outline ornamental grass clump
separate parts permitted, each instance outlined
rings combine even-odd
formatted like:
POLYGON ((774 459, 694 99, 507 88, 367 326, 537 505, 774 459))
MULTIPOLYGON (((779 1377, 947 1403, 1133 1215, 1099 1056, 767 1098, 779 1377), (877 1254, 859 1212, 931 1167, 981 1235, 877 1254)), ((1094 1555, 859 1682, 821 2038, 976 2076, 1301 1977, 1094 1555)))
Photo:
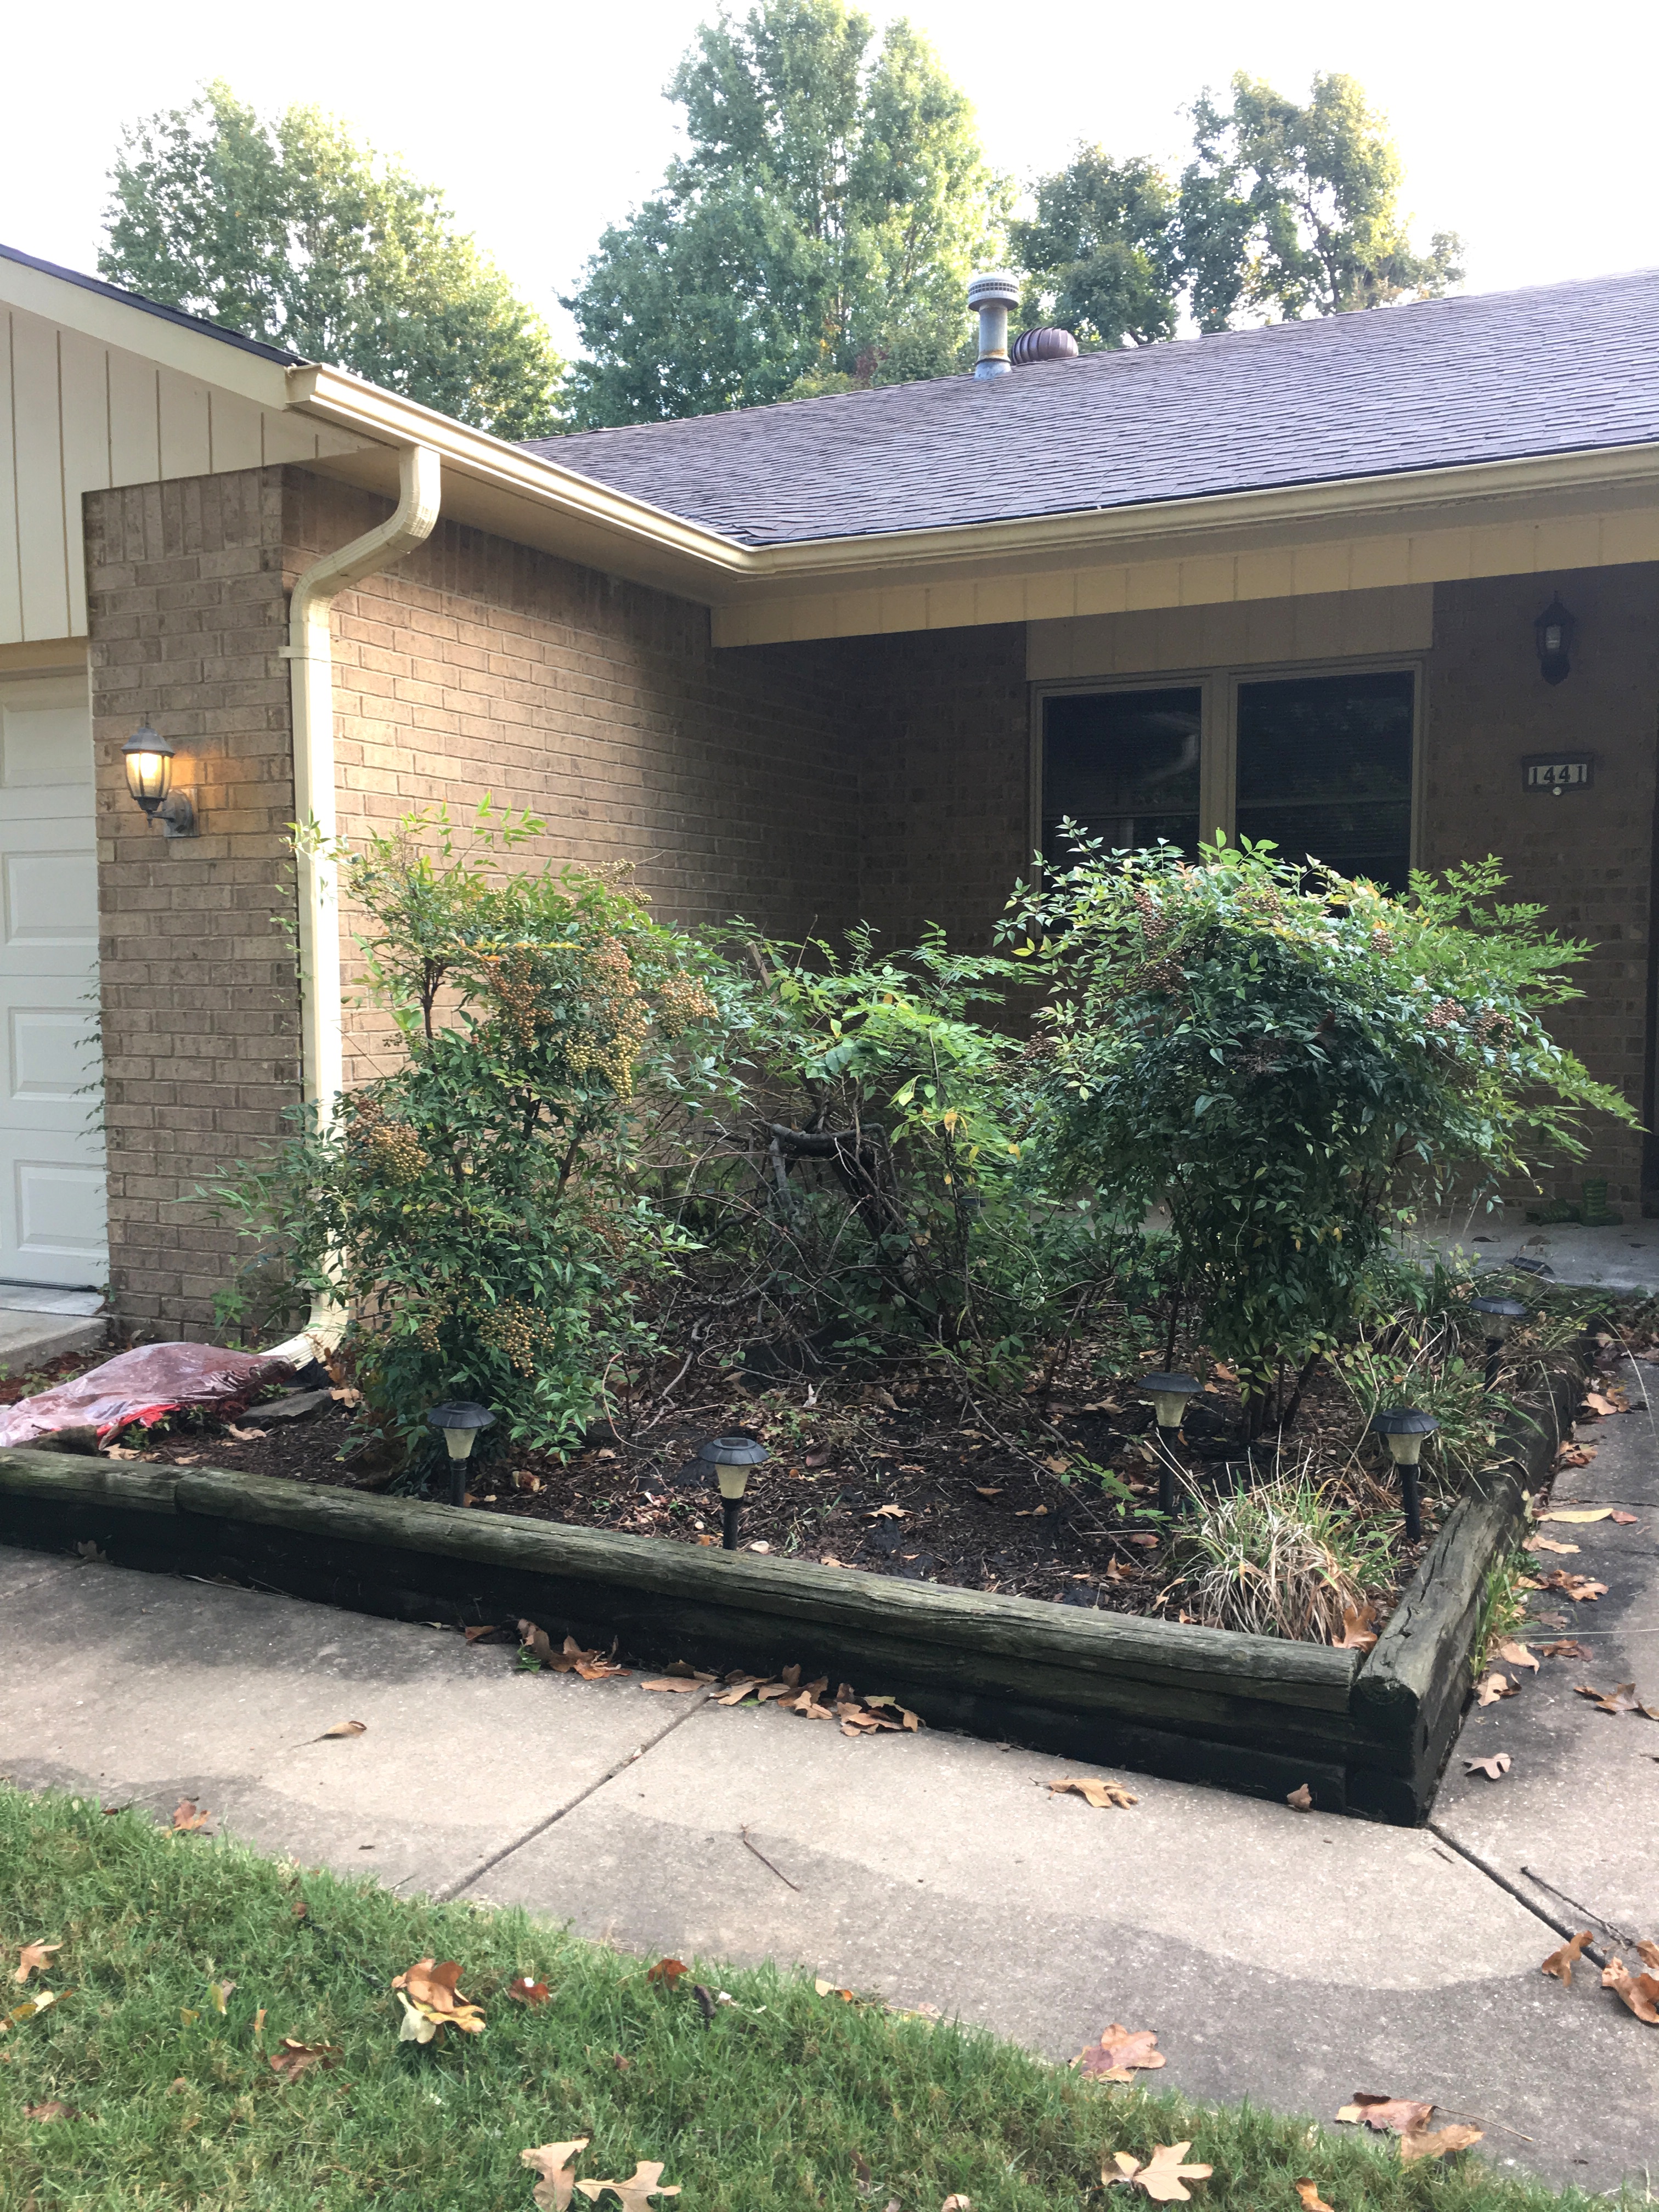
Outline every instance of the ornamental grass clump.
POLYGON ((1392 1231, 1426 1207, 1584 1152, 1587 1112, 1632 1121, 1631 1107, 1550 1036, 1546 1014, 1577 994, 1566 973, 1588 948, 1541 930, 1541 908, 1498 903, 1503 877, 1492 860, 1413 879, 1404 899, 1322 866, 1283 862, 1266 843, 1206 844, 1194 865, 1171 847, 1126 854, 1078 835, 1075 865, 1015 894, 1000 933, 1052 992, 1041 1014, 1049 1049, 1032 1062, 1051 1176, 1097 1186, 1128 1219, 1167 1208, 1181 1279, 1210 1346, 1239 1371, 1251 1434, 1289 1422, 1311 1364, 1346 1335, 1366 1300, 1368 1273, 1392 1231))
POLYGON ((1183 1521, 1171 1555, 1184 1611, 1204 1625, 1285 1638, 1334 1644, 1341 1641, 1346 1623, 1362 1612, 1369 1592, 1388 1585, 1393 1574, 1384 1534, 1369 1534, 1330 1492, 1313 1480, 1305 1467, 1249 1488, 1216 1497, 1194 1495, 1190 1519, 1183 1521))
POLYGON ((646 1073, 716 1015, 689 941, 654 924, 640 900, 600 873, 506 860, 544 827, 531 816, 497 816, 487 803, 465 833, 442 815, 413 816, 359 848, 337 848, 344 901, 359 918, 367 1001, 392 1018, 394 1064, 344 1093, 325 1120, 307 1110, 288 1143, 214 1196, 284 1269, 293 1296, 335 1301, 346 1315, 342 1352, 381 1431, 423 1444, 425 1409, 443 1398, 476 1399, 496 1409, 505 1439, 557 1449, 591 1419, 605 1364, 641 1336, 637 1287, 664 1264, 677 1239, 633 1181, 635 1095, 646 1073))

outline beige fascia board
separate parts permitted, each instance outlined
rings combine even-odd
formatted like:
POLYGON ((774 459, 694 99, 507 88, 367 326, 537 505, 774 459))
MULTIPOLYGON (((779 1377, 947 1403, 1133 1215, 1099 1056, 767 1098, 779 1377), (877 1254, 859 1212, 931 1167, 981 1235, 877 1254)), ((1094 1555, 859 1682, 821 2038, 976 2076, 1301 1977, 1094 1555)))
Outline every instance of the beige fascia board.
POLYGON ((234 392, 273 411, 281 411, 288 403, 287 371, 284 365, 67 280, 0 256, 0 301, 88 337, 175 370, 197 382, 234 392))
POLYGON ((389 491, 396 481, 392 441, 421 441, 444 456, 447 514, 513 538, 722 610, 839 590, 877 591, 915 584, 963 582, 1131 561, 1143 563, 1402 531, 1420 532, 1659 502, 1659 443, 1647 443, 1047 516, 749 548, 339 371, 308 366, 287 372, 290 405, 356 431, 384 447, 322 463, 330 474, 389 491))

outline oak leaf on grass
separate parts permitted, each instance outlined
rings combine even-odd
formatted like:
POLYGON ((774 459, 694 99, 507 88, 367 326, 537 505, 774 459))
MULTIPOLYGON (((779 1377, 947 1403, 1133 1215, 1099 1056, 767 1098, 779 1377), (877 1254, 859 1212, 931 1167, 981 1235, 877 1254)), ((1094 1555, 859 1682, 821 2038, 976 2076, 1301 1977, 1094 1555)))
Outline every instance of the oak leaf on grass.
POLYGON ((664 2161, 637 2161, 635 2173, 625 2179, 581 2179, 574 2185, 592 2202, 596 2202, 607 2191, 616 2195, 624 2212, 653 2212, 648 2200, 653 2197, 667 2197, 679 2195, 680 2185, 665 2185, 659 2180, 664 2169, 664 2161))
POLYGON ((689 1971, 685 1963, 677 1958, 665 1957, 659 1960, 647 1970, 647 1982, 672 1990, 689 1971))
POLYGON ((181 1801, 175 1809, 172 1823, 173 1830, 181 1832, 193 1832, 202 1830, 212 1816, 210 1810, 198 1806, 196 1801, 186 1798, 181 1801))
POLYGON ((1402 2136, 1400 2140, 1401 2163, 1409 2165, 1424 2159, 1438 2159, 1467 2148, 1483 2138, 1483 2130, 1469 2124, 1452 2124, 1436 2131, 1415 2131, 1402 2136))
POLYGON ((1334 2209, 1326 2203, 1320 2196, 1317 2183, 1310 2178, 1295 2180, 1292 2185, 1306 2212, 1334 2212, 1334 2209))
POLYGON ((1103 2028, 1097 2043, 1085 2048, 1070 2063, 1087 2076, 1127 2082, 1133 2079, 1133 2071, 1161 2069, 1167 2063, 1165 2056, 1158 2051, 1156 2031, 1132 2031, 1115 2022, 1103 2028))
POLYGON ((1551 1954, 1541 1964, 1540 1972, 1559 1979, 1565 1984, 1571 1984, 1574 1966, 1578 1960, 1583 1949, 1593 1939, 1593 1931, 1583 1929, 1551 1954))
POLYGON ((546 2212, 568 2212, 574 2185, 574 2159, 586 2148, 591 2137, 586 2136, 520 2150, 521 2162, 543 2176, 532 2191, 533 2201, 546 2212))
POLYGON ((63 1948, 61 1943, 52 1944, 38 1942, 20 1947, 20 1962, 11 1978, 15 1984, 25 1984, 33 1971, 48 1972, 50 1958, 63 1948))
POLYGON ((1341 2123, 1364 2125, 1378 2132, 1389 2132, 1401 2135, 1425 2130, 1434 2110, 1433 2102, 1395 2098, 1374 2093, 1356 2092, 1352 2103, 1339 2109, 1335 2118, 1341 2123))
POLYGON ((326 2069, 333 2067, 343 2054, 339 2047, 322 2044, 308 2045, 292 2038, 284 2037, 280 2051, 268 2057, 268 2065, 284 2081, 295 2081, 313 2067, 326 2069))
POLYGON ((453 1960, 437 1963, 428 1955, 394 1978, 391 1986, 404 2008, 398 2039, 424 2045, 432 2042, 442 2027, 452 2026, 463 2033, 481 2033, 486 2022, 481 2008, 458 1991, 459 1965, 453 1960))
POLYGON ((77 2117, 76 2108, 58 2100, 51 2100, 24 2107, 23 2116, 26 2119, 39 2123, 47 2123, 77 2117))
POLYGON ((1161 2203, 1190 2201, 1191 2192, 1182 2185, 1188 2180, 1206 2180, 1214 2171, 1210 2165, 1184 2163, 1191 2143, 1182 2142, 1174 2145, 1155 2145, 1151 2159, 1144 2165, 1125 2152, 1114 2153, 1111 2159, 1118 2172, 1102 2166, 1102 2181, 1109 2187, 1121 2182, 1142 2189, 1152 2200, 1161 2203))
POLYGON ((526 1973, 514 1978, 507 1989, 509 1999, 531 2006, 538 2006, 550 2002, 550 1993, 546 1984, 526 1973))

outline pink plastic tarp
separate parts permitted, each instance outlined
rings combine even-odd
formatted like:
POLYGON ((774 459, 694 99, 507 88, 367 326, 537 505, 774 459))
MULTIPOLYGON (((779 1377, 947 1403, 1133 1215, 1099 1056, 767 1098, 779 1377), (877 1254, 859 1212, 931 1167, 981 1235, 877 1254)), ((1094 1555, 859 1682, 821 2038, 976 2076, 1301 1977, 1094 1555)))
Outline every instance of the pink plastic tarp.
POLYGON ((241 1410, 259 1390, 293 1376, 292 1362, 179 1340, 144 1346, 120 1354, 64 1383, 0 1409, 0 1446, 16 1446, 67 1428, 94 1427, 101 1443, 134 1422, 147 1429, 172 1411, 209 1406, 223 1413, 241 1410))

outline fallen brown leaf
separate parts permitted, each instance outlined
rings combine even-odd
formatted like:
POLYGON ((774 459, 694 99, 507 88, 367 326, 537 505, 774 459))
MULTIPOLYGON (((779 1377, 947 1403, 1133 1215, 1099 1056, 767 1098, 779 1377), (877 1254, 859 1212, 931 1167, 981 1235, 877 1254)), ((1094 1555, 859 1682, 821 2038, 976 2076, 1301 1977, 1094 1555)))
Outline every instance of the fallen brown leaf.
POLYGON ((1392 2098, 1373 2093, 1356 2092, 1352 2103, 1338 2110, 1336 2117, 1340 2123, 1361 2124, 1377 2131, 1405 2134, 1425 2130, 1434 2110, 1432 2102, 1392 2098))
POLYGON ((607 2190, 615 2194, 625 2212, 652 2212, 648 2201, 653 2196, 671 2197, 680 2194, 680 2185, 663 2185, 659 2179, 664 2169, 664 2161, 637 2161, 635 2174, 624 2179, 580 2180, 574 2185, 593 2203, 607 2190))
POLYGON ((1547 1577, 1541 1587, 1559 1591, 1577 1603, 1601 1599, 1607 1592, 1607 1585, 1586 1577, 1558 1569, 1547 1577))
POLYGON ((499 1632, 495 1624, 479 1624, 465 1626, 464 1632, 465 1641, 470 1644, 478 1643, 499 1632))
POLYGON ((872 1518, 907 1518, 906 1510, 895 1504, 889 1503, 874 1509, 872 1518))
POLYGON ((1510 1755, 1504 1751, 1486 1757, 1465 1760, 1465 1773, 1483 1772, 1491 1781, 1499 1779, 1510 1771, 1512 1763, 1510 1755))
POLYGON ((1589 1463, 1596 1455, 1596 1447, 1579 1444, 1576 1441, 1564 1443, 1556 1453, 1555 1465, 1573 1468, 1581 1467, 1589 1463))
POLYGON ((538 2006, 549 2002, 550 1993, 546 1984, 526 1974, 516 1977, 507 1986, 507 1996, 513 2000, 530 2006, 538 2006))
MULTIPOLYGON (((699 1680, 677 1677, 661 1677, 641 1680, 640 1686, 646 1691, 684 1693, 694 1692, 701 1686, 699 1680)), ((704 1682, 715 1679, 710 1675, 701 1679, 704 1682)))
POLYGON ((24 2106, 23 2116, 26 2119, 39 2123, 47 2123, 77 2117, 77 2109, 57 2099, 24 2106))
POLYGON ((1103 2029, 1097 2044, 1088 2046, 1070 2063, 1086 2075, 1120 2081, 1131 2081, 1133 2071, 1161 2069, 1167 2062, 1164 2055, 1158 2051, 1156 2031, 1132 2031, 1115 2022, 1103 2029))
POLYGON ((0 2031, 3 2031, 9 2024, 21 2024, 61 2002, 73 1993, 66 1989, 56 1992, 43 1989, 33 1997, 12 2008, 0 2021, 0 2031))
POLYGON ((1117 1781, 1099 1778, 1069 1778, 1048 1784, 1051 1794, 1076 1794, 1097 1809, 1127 1808, 1139 1802, 1136 1796, 1117 1781))
POLYGON ((1617 1525, 1637 1525, 1638 1516, 1619 1510, 1613 1510, 1607 1517, 1617 1525))
POLYGON ((1553 1522, 1580 1524, 1591 1523, 1613 1516, 1614 1508, 1605 1507, 1551 1507, 1540 1511, 1537 1517, 1540 1522, 1553 1522))
POLYGON ((1310 2179, 1295 2180, 1292 2185, 1306 2212, 1334 2212, 1334 2208, 1326 2203, 1319 2194, 1317 2184, 1310 2179))
POLYGON ((517 1624, 521 1642, 531 1650, 545 1670, 557 1673, 574 1672, 583 1680, 606 1680, 625 1675, 629 1671, 596 1650, 586 1650, 567 1634, 561 1650, 556 1653, 547 1633, 528 1620, 520 1620, 517 1624))
POLYGON ((1638 1697, 1633 1682, 1618 1685, 1612 1692, 1602 1692, 1588 1684, 1575 1685, 1575 1692, 1594 1701, 1594 1710, 1611 1717, 1635 1711, 1650 1719, 1659 1720, 1659 1713, 1645 1705, 1638 1697))
POLYGON ((1540 1660, 1525 1644, 1511 1640, 1504 1640, 1498 1645, 1498 1656, 1512 1666, 1528 1668, 1536 1674, 1539 1670, 1540 1660))
POLYGON ((294 2039, 284 2037, 281 2051, 269 2057, 267 2063, 273 2072, 286 2081, 292 2081, 313 2067, 332 2068, 343 2054, 339 2047, 322 2044, 307 2045, 294 2039))
POLYGON ((1580 1931, 1549 1955, 1541 1964, 1540 1971, 1569 1984, 1571 1981, 1573 1966, 1577 1962, 1583 1949, 1593 1939, 1593 1931, 1585 1929, 1580 1931))
POLYGON ((1606 1394, 1587 1390, 1583 1401, 1597 1419, 1605 1418, 1628 1410, 1623 1404, 1616 1402, 1606 1394))
POLYGON ((175 1809, 171 1826, 175 1832, 188 1832, 198 1831, 204 1827, 212 1816, 210 1810, 199 1808, 195 1801, 185 1798, 175 1809))
POLYGON ((1541 1647, 1541 1656, 1586 1659, 1591 1656, 1590 1650, 1570 1638, 1553 1641, 1541 1647))
POLYGON ((1521 1548, 1526 1552, 1534 1553, 1546 1552, 1559 1555, 1577 1555, 1582 1547, 1575 1543, 1564 1543, 1546 1536, 1534 1535, 1526 1539, 1521 1548))
POLYGON ((323 1741, 337 1738, 350 1738, 359 1736, 367 1731, 367 1724, 360 1721, 348 1720, 334 1725, 325 1730, 315 1741, 323 1741))
POLYGON ((15 1984, 27 1983, 31 1971, 49 1972, 49 1960, 64 1947, 61 1943, 52 1944, 38 1942, 20 1947, 20 1962, 10 1978, 15 1984))
MULTIPOLYGON (((942 2203, 940 2212, 972 2212, 971 2200, 966 2196, 959 2193, 953 2193, 942 2203)), ((898 2212, 898 2199, 890 2200, 886 2212, 898 2212)))
POLYGON ((216 2012, 222 2015, 227 2012, 228 1996, 234 1990, 237 1985, 234 1979, 227 1979, 222 1982, 211 1982, 208 1984, 210 1997, 216 2012))
POLYGON ((647 1981, 672 1990, 689 1971, 687 1965, 677 1958, 666 1957, 659 1960, 647 1972, 647 1981))
POLYGON ((1501 1672, 1494 1670, 1484 1677, 1476 1686, 1478 1704, 1484 1707, 1518 1692, 1518 1686, 1501 1672))
POLYGON ((1336 1648, 1369 1650, 1379 1640, 1375 1626, 1376 1611, 1375 1601, 1366 1600, 1361 1606, 1345 1607, 1343 1620, 1343 1633, 1336 1642, 1336 1648))
POLYGON ((975 1494, 985 1498, 993 1498, 1004 1493, 1001 1486, 984 1487, 975 1486, 975 1494))
POLYGON ((1649 1939, 1638 1940, 1636 1945, 1638 1955, 1646 1966, 1659 1969, 1659 1943, 1649 1939))
POLYGON ((848 2003, 854 2002, 854 1993, 849 1989, 838 1986, 822 1978, 817 1978, 814 1984, 816 1993, 820 1996, 834 1996, 848 2003))
POLYGON ((547 2212, 566 2212, 570 2203, 574 2183, 573 2160, 589 2145, 590 2137, 585 2136, 562 2142, 551 2143, 520 2151, 521 2162, 543 2176, 532 2192, 535 2203, 547 2212))
POLYGON ((452 1960, 437 1964, 429 1955, 392 1979, 392 1987, 403 2005, 404 2015, 398 2039, 424 2045, 432 2042, 441 2027, 452 2026, 465 2033, 482 2033, 485 2022, 483 2008, 458 1991, 459 1965, 452 1960))
POLYGON ((1602 1986, 1613 1989, 1632 2013, 1646 2024, 1659 2026, 1659 1978, 1646 1972, 1632 1978, 1620 1960, 1614 1959, 1604 1970, 1601 1978, 1602 1986))
POLYGON ((261 2007, 257 2009, 252 2029, 253 2037, 257 2039, 262 2035, 266 2017, 266 2008, 261 2007))
POLYGON ((1200 2180, 1209 2178, 1214 2169, 1209 2165, 1183 2163, 1191 2143, 1155 2146, 1151 2159, 1144 2166, 1127 2153, 1113 2153, 1113 2161, 1118 2170, 1115 2175, 1103 2166, 1101 2179, 1109 2186, 1122 2182, 1141 2189, 1155 2202, 1189 2201, 1191 2192, 1182 2185, 1188 2179, 1200 2180))
POLYGON ((1417 2131, 1402 2135, 1400 2142, 1401 2163, 1408 2165, 1426 2158, 1437 2159, 1464 2149, 1483 2138, 1483 2130, 1472 2126, 1453 2124, 1434 2132, 1417 2131))
POLYGON ((1293 1810, 1310 1811, 1314 1808, 1310 1784, 1304 1784, 1287 1795, 1285 1802, 1293 1810))

